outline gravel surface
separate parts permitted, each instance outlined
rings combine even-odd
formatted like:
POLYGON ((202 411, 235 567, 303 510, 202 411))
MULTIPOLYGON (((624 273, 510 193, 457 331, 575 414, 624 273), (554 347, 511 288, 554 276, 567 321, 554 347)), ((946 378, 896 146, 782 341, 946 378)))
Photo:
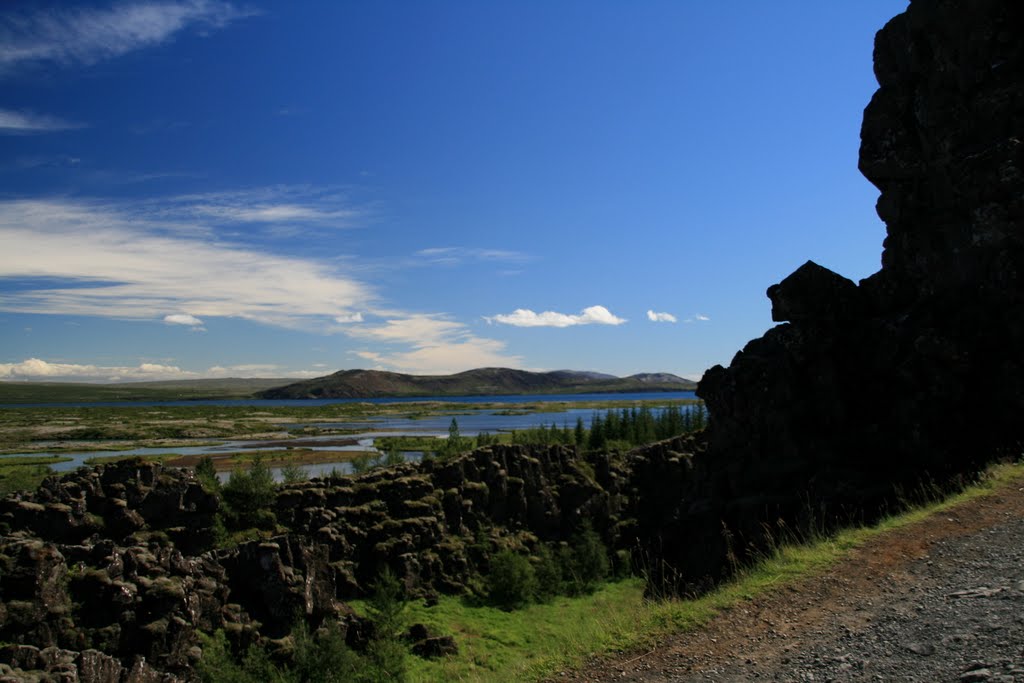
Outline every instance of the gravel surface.
POLYGON ((579 672, 565 672, 558 680, 659 682, 670 681, 813 681, 1024 682, 1024 482, 1019 481, 990 496, 967 503, 871 541, 824 574, 724 612, 703 630, 670 638, 650 652, 623 654, 619 659, 596 661, 579 672))

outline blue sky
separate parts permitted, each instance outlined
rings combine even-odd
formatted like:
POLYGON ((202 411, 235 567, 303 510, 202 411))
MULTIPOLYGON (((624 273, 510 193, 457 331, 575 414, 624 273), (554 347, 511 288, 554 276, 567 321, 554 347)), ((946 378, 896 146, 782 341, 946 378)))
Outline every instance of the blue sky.
POLYGON ((215 0, 131 0, 117 3, 5 3, 0 10, 0 379, 101 381, 239 376, 315 376, 356 366, 422 374, 491 366, 593 370, 621 375, 658 370, 696 377, 772 326, 765 289, 810 258, 856 281, 878 270, 884 227, 873 212, 877 192, 856 170, 861 113, 875 88, 870 58, 874 32, 907 6, 905 0, 846 2, 549 1, 483 2, 227 2, 215 0))

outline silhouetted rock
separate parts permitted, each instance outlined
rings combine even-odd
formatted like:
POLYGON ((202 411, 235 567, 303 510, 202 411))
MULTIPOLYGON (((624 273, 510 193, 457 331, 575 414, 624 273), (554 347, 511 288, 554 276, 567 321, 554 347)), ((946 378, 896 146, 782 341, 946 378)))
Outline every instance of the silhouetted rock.
POLYGON ((810 261, 768 291, 774 321, 787 321, 747 344, 727 368, 717 366, 706 373, 697 390, 711 412, 706 455, 695 455, 688 478, 671 471, 658 474, 674 483, 681 497, 660 532, 642 539, 643 552, 665 571, 661 587, 693 588, 728 573, 735 561, 772 542, 773 527, 783 519, 789 533, 877 516, 921 484, 945 486, 973 476, 986 463, 1005 453, 1017 453, 1024 434, 1019 417, 1024 404, 1024 231, 1024 41, 1020 41, 1024 5, 1008 0, 916 0, 876 35, 875 68, 880 87, 865 112, 859 165, 865 176, 882 191, 876 208, 887 225, 881 271, 856 285, 810 261))

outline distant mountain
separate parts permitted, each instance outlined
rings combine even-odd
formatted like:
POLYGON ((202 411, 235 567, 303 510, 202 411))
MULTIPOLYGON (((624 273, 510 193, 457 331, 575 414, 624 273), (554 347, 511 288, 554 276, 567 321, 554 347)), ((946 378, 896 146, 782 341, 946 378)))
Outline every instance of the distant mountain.
POLYGON ((542 373, 502 368, 483 368, 450 375, 436 376, 409 375, 375 370, 343 370, 327 376, 298 382, 260 392, 258 397, 270 399, 343 398, 363 398, 491 395, 633 392, 684 391, 695 389, 696 383, 667 373, 641 374, 623 378, 595 373, 564 370, 542 373))

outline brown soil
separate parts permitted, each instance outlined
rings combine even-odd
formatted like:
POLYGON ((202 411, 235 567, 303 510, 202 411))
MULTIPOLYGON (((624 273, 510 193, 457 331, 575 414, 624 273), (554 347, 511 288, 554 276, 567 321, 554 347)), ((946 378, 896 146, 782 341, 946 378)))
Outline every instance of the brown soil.
MULTIPOLYGON (((698 631, 673 635, 649 651, 625 653, 612 658, 592 661, 580 671, 562 673, 556 680, 589 681, 636 681, 747 680, 760 679, 793 680, 793 664, 799 656, 824 650, 830 645, 874 627, 873 621, 885 619, 885 610, 908 595, 919 596, 924 589, 920 567, 933 564, 929 554, 935 545, 957 547, 966 536, 975 539, 997 533, 993 529, 1024 519, 1024 477, 988 495, 935 514, 921 521, 878 536, 855 550, 823 574, 810 577, 723 612, 698 631)), ((817 680, 835 680, 830 675, 817 680)))

